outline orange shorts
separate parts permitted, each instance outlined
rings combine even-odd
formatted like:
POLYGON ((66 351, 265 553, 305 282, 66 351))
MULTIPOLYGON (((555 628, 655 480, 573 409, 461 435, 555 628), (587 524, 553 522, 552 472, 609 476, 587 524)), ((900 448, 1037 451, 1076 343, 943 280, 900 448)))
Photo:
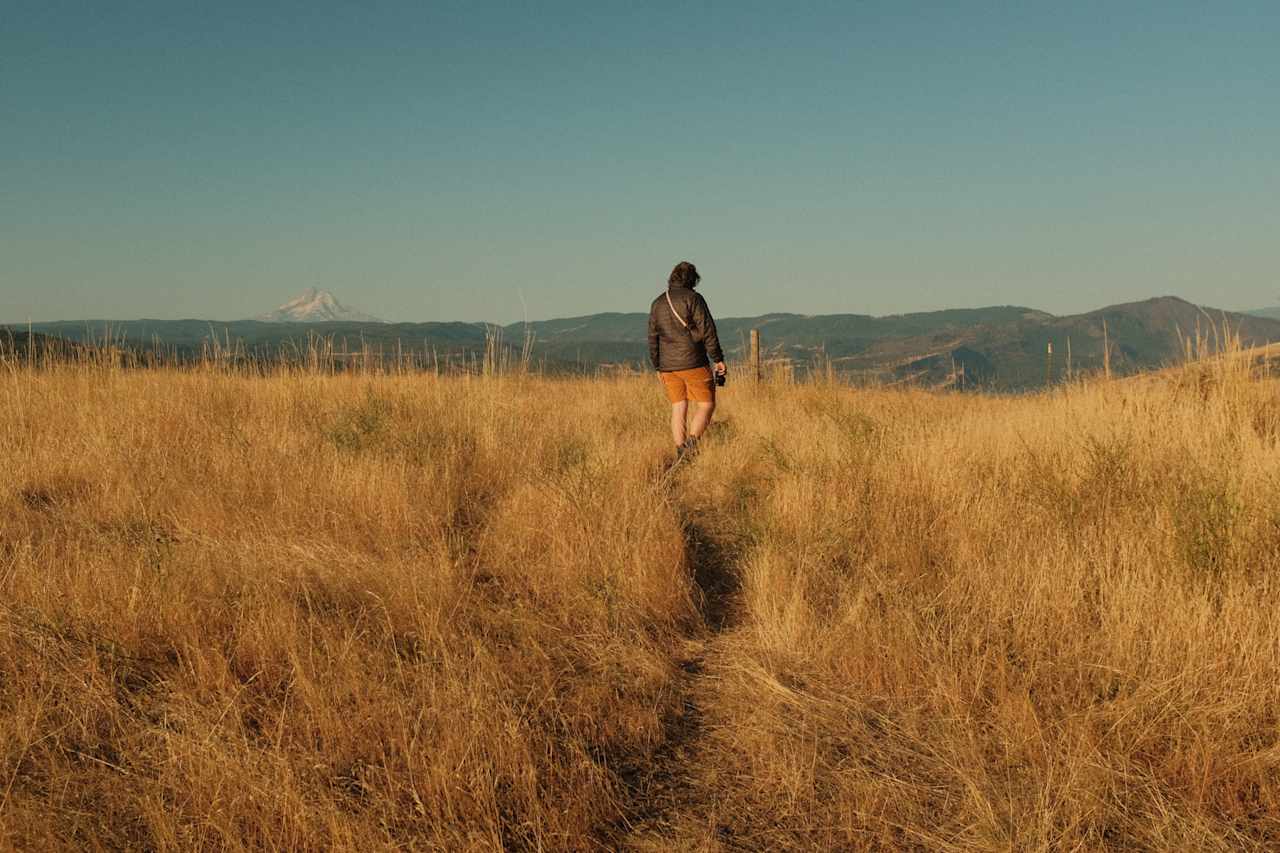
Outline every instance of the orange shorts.
POLYGON ((691 400, 704 403, 715 402, 715 385, 711 371, 707 366, 693 369, 665 372, 660 372, 659 376, 665 389, 668 399, 674 404, 691 400))

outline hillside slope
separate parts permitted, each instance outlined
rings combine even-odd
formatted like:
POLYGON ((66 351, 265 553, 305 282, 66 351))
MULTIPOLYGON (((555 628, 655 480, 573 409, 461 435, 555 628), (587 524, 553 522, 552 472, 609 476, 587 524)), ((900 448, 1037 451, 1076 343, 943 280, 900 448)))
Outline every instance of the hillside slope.
POLYGON ((38 358, 49 357, 59 357, 74 353, 80 349, 78 345, 70 341, 54 336, 22 330, 17 331, 0 327, 0 357, 14 357, 21 361, 33 356, 38 358))
POLYGON ((1212 343, 1224 328, 1239 336, 1246 347, 1280 340, 1280 321, 1202 308, 1176 297, 1162 297, 1112 306, 1084 314, 1061 317, 1042 315, 1006 324, 982 326, 930 335, 882 340, 840 363, 848 370, 883 374, 888 379, 910 378, 928 384, 946 383, 954 364, 964 364, 969 380, 994 387, 1016 389, 1042 385, 1049 371, 1056 382, 1068 372, 1089 372, 1103 369, 1105 342, 1110 342, 1112 371, 1122 374, 1162 367, 1183 358, 1185 341, 1201 333, 1212 343), (1047 351, 1052 343, 1052 363, 1047 351))

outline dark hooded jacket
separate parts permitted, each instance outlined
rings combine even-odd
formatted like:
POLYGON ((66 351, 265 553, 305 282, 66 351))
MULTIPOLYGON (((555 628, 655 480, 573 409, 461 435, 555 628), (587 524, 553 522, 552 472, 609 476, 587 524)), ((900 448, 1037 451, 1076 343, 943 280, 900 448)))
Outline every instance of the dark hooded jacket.
POLYGON ((668 372, 706 367, 713 362, 722 362, 724 358, 714 320, 704 298, 689 287, 672 286, 652 302, 648 325, 648 336, 650 360, 657 371, 668 372), (672 312, 671 304, 688 325, 687 331, 672 312), (667 293, 672 300, 668 305, 667 293))

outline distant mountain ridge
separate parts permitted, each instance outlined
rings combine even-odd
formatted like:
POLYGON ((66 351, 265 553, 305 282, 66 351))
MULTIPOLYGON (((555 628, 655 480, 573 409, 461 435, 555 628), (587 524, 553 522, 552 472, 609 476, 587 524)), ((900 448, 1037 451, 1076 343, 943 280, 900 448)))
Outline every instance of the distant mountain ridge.
MULTIPOLYGON (((1161 297, 1063 317, 1019 306, 958 309, 878 317, 850 314, 813 316, 782 313, 717 319, 721 340, 731 359, 743 357, 750 329, 760 328, 768 357, 800 371, 828 366, 842 374, 874 381, 916 383, 932 387, 946 386, 963 373, 966 385, 1008 390, 1030 389, 1062 378, 1069 368, 1075 373, 1101 370, 1104 360, 1104 340, 1110 344, 1112 370, 1123 374, 1166 366, 1182 358, 1184 339, 1224 323, 1248 345, 1280 341, 1280 320, 1199 307, 1177 297, 1161 297)), ((273 352, 296 351, 316 335, 334 340, 340 350, 381 349, 385 353, 415 350, 441 362, 475 360, 496 337, 509 351, 518 350, 530 334, 534 363, 552 372, 590 372, 607 365, 647 370, 647 313, 599 314, 501 326, 458 322, 398 323, 340 320, 317 322, 236 321, 232 322, 144 320, 103 324, 100 320, 34 324, 34 331, 82 341, 105 337, 143 349, 159 345, 180 353, 198 355, 212 339, 237 343, 247 352, 269 358, 273 352)))
POLYGON ((1280 306, 1271 307, 1251 310, 1244 313, 1252 316, 1280 320, 1280 306))
POLYGON ((329 291, 309 288, 300 295, 272 311, 259 315, 253 319, 259 322, 284 323, 362 322, 367 323, 381 323, 385 321, 342 304, 329 291))

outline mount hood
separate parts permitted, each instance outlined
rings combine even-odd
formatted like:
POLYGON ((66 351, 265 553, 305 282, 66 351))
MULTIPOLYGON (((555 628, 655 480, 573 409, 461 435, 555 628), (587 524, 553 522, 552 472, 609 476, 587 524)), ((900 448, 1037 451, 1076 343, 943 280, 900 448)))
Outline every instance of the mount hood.
POLYGON ((357 322, 372 323, 382 323, 380 319, 342 304, 328 291, 309 288, 302 294, 272 311, 259 315, 253 319, 263 322, 284 323, 357 322))

